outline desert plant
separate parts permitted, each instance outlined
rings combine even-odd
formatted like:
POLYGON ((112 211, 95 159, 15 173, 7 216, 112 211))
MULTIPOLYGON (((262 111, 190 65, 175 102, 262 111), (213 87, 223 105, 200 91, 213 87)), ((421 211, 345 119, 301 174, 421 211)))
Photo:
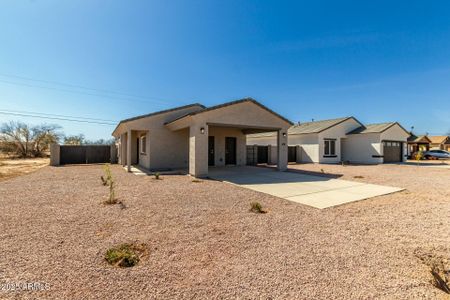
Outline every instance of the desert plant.
POLYGON ((156 180, 159 180, 160 178, 160 173, 158 172, 157 171, 154 175, 156 180))
POLYGON ((200 183, 203 181, 198 179, 193 179, 192 182, 195 183, 200 183))
POLYGON ((419 163, 419 161, 423 159, 423 153, 420 149, 415 155, 415 157, 414 157, 417 162, 418 165, 419 163))
POLYGON ((119 203, 115 195, 115 184, 109 164, 104 165, 105 177, 101 176, 101 178, 103 185, 108 186, 109 186, 109 195, 108 200, 105 201, 105 204, 115 204, 119 203))
POLYGON ((322 169, 320 169, 321 173, 325 173, 325 171, 322 167, 322 169))
POLYGON ((146 254, 146 248, 147 248, 145 244, 129 244, 125 243, 111 248, 106 251, 105 255, 105 259, 109 264, 120 267, 132 267, 138 264, 142 256, 146 254))
POLYGON ((355 176, 352 178, 359 179, 363 179, 364 177, 365 176, 358 175, 356 176, 355 176))
POLYGON ((105 176, 101 176, 101 179, 104 186, 108 185, 113 179, 112 178, 112 172, 109 164, 105 164, 103 168, 105 173, 105 176))
POLYGON ((256 213, 266 213, 266 210, 263 209, 261 204, 258 202, 251 202, 250 205, 251 206, 250 211, 256 213))

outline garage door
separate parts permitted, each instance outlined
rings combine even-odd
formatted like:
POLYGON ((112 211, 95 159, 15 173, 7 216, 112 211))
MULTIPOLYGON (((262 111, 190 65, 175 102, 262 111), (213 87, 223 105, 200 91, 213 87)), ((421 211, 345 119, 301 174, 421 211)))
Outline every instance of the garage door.
POLYGON ((384 144, 384 162, 386 163, 397 162, 401 162, 402 160, 402 142, 392 141, 385 141, 384 144))

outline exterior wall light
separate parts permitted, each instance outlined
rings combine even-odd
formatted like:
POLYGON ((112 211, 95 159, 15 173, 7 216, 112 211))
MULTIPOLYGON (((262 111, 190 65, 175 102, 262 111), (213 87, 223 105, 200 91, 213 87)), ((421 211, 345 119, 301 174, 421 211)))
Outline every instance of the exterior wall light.
POLYGON ((205 129, 206 128, 202 127, 200 129, 201 134, 204 134, 205 133, 205 129))
POLYGON ((283 134, 283 137, 286 137, 287 133, 286 135, 286 132, 283 132, 282 136, 283 134))

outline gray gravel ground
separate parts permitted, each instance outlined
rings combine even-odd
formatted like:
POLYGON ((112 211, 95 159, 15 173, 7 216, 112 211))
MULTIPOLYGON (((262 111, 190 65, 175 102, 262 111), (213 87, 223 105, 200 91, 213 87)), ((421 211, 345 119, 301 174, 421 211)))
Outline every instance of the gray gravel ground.
POLYGON ((112 168, 118 184, 118 195, 128 208, 100 204, 107 196, 107 188, 100 183, 101 166, 46 167, 35 173, 0 183, 0 284, 15 282, 42 282, 51 285, 47 291, 21 292, 0 292, 0 298, 97 299, 176 299, 180 298, 303 299, 445 299, 446 295, 432 285, 429 269, 417 256, 418 252, 450 258, 450 170, 402 166, 329 166, 301 165, 303 169, 341 174, 346 179, 405 187, 407 191, 328 209, 319 210, 228 184, 214 181, 193 182, 189 176, 162 176, 162 180, 128 174, 117 165, 112 168), (102 258, 106 250, 116 244, 135 241, 149 244, 149 255, 134 268, 121 269, 108 266, 102 258), (261 215, 248 212, 251 201, 260 201, 269 212, 261 215), (353 176, 365 176, 357 180, 353 176))

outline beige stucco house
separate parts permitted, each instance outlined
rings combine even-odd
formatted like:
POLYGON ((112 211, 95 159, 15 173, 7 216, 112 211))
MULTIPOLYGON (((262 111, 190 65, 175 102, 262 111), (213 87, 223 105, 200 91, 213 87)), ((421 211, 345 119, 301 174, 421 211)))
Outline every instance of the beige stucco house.
POLYGON ((118 161, 130 171, 133 164, 149 170, 159 170, 188 169, 190 174, 197 177, 208 176, 208 167, 231 165, 246 165, 246 135, 255 133, 274 132, 278 149, 277 165, 279 170, 285 170, 287 166, 287 130, 293 123, 251 98, 246 98, 241 100, 226 103, 208 108, 200 104, 193 104, 153 113, 124 120, 120 122, 112 134, 118 141, 118 161))
MULTIPOLYGON (((335 119, 316 121, 298 124, 288 129, 289 161, 301 163, 338 163, 344 161, 355 163, 374 164, 387 162, 404 161, 406 153, 406 144, 409 133, 399 124, 395 122, 378 124, 364 125, 353 117, 344 117, 335 119)), ((255 145, 259 147, 268 147, 270 154, 275 147, 275 137, 273 133, 260 133, 247 136, 247 146, 255 145)), ((274 159, 274 155, 269 155, 268 164, 274 159)))
POLYGON ((403 128, 398 122, 387 122, 389 123, 367 124, 348 133, 346 138, 342 140, 342 145, 343 161, 348 161, 353 163, 374 164, 402 162, 407 160, 407 140, 410 135, 408 131, 403 128))

